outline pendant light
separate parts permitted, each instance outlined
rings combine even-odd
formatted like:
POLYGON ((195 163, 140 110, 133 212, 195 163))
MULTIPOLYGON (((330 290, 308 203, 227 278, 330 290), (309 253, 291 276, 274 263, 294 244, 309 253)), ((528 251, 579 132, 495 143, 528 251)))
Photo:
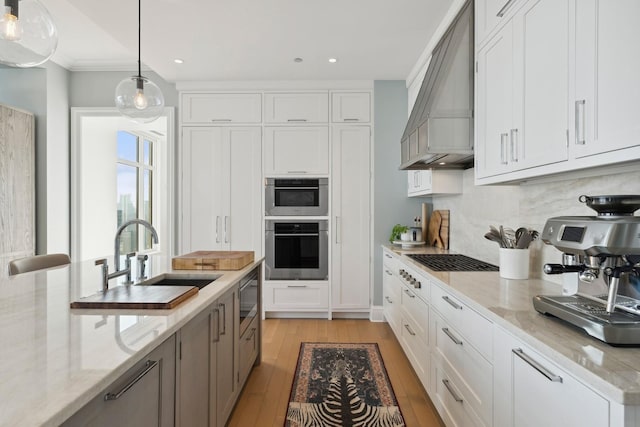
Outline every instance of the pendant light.
POLYGON ((115 101, 117 109, 126 117, 138 123, 148 123, 154 121, 163 113, 164 105, 164 98, 159 87, 146 77, 142 76, 141 71, 140 49, 141 41, 141 0, 138 1, 138 74, 134 76, 126 78, 120 82, 116 88, 115 95, 115 101))
POLYGON ((0 0, 2 7, 0 11, 0 63, 15 67, 27 68, 39 65, 47 61, 54 54, 58 41, 57 30, 47 9, 37 0, 0 0))

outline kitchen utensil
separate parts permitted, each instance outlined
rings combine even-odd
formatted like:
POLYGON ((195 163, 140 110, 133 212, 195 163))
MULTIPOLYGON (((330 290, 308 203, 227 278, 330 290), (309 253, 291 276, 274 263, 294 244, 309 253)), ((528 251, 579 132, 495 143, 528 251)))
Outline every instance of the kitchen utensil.
POLYGON ((494 234, 496 233, 491 232, 487 232, 484 236, 487 240, 493 241, 499 244, 499 245, 502 249, 504 247, 503 244, 502 240, 499 235, 494 234))
POLYGON ((507 245, 508 248, 514 248, 515 246, 516 239, 515 232, 512 228, 504 227, 503 229, 505 241, 507 245))
POLYGON ((528 248, 531 242, 534 238, 533 239, 532 232, 538 233, 534 231, 536 230, 531 230, 531 232, 527 230, 525 230, 525 232, 521 234, 519 238, 517 238, 515 248, 518 249, 524 249, 528 248))
POLYGON ((429 222, 428 233, 428 237, 427 244, 431 246, 437 246, 438 244, 442 245, 441 239, 439 235, 442 219, 441 215, 439 211, 435 210, 432 214, 429 222))
POLYGON ((581 195, 578 199, 580 203, 584 203, 589 207, 596 211, 598 215, 607 216, 615 216, 632 215, 636 210, 640 209, 640 195, 609 195, 593 196, 581 195))

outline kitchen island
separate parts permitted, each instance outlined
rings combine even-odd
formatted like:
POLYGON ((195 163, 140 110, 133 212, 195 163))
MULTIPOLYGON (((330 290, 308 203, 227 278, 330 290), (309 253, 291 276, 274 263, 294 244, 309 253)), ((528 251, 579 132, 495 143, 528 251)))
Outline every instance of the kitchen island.
MULTIPOLYGON (((91 261, 71 264, 67 266, 18 275, 0 279, 0 389, 0 426, 15 426, 60 425, 106 389, 117 379, 137 364, 149 353, 203 312, 261 263, 261 258, 237 271, 172 271, 170 258, 151 255, 147 263, 147 277, 153 277, 165 273, 174 273, 189 277, 206 277, 219 276, 214 282, 199 290, 197 294, 171 310, 70 309, 70 302, 95 293, 101 288, 101 270, 91 261)), ((111 289, 123 281, 122 277, 110 281, 111 289)))
POLYGON ((508 426, 529 425, 575 425, 576 418, 589 420, 581 425, 596 426, 640 426, 640 348, 611 346, 558 319, 540 314, 533 309, 532 298, 541 294, 560 295, 561 285, 538 279, 512 280, 501 278, 498 272, 439 272, 427 268, 405 255, 413 253, 433 254, 449 252, 429 247, 405 249, 392 245, 383 245, 385 302, 385 314, 434 403, 447 424, 508 426), (425 329, 421 341, 415 341, 415 336, 420 337, 420 325, 425 329), (403 270, 413 278, 403 277, 403 270), (416 300, 421 303, 416 311, 416 300))

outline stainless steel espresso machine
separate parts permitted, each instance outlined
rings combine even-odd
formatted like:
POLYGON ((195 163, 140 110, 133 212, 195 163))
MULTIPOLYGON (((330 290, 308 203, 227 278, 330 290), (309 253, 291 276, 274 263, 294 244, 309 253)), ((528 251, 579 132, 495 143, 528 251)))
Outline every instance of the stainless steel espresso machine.
POLYGON ((609 291, 602 295, 591 295, 584 293, 557 296, 543 295, 534 297, 533 304, 538 312, 552 315, 583 329, 590 335, 612 345, 640 345, 640 290, 634 286, 640 276, 640 217, 634 216, 634 212, 640 208, 640 195, 624 195, 620 196, 580 196, 579 201, 586 204, 597 212, 597 216, 570 216, 549 218, 541 235, 542 240, 563 252, 563 264, 546 264, 543 271, 547 274, 577 273, 581 282, 591 283, 601 276, 609 291))

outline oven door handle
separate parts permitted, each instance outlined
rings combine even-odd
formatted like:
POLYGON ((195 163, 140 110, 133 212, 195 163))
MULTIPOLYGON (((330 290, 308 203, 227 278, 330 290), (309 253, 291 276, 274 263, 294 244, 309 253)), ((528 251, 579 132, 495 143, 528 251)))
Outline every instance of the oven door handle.
POLYGON ((308 237, 319 236, 319 233, 287 233, 279 234, 275 233, 274 236, 277 237, 308 237))
POLYGON ((315 187, 274 187, 274 190, 317 190, 320 188, 317 186, 315 187))

